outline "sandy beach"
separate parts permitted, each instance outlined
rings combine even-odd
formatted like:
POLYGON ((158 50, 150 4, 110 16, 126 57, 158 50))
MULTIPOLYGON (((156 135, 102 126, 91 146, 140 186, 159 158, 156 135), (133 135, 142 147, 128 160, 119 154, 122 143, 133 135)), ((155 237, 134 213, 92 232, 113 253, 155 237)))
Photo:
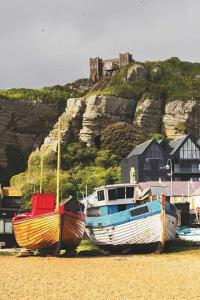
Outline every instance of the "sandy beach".
POLYGON ((91 299, 118 299, 122 300, 129 299, 200 299, 200 292, 199 288, 200 276, 200 249, 194 249, 180 252, 160 255, 156 254, 131 255, 123 256, 66 258, 46 257, 35 257, 19 258, 12 256, 0 256, 0 261, 1 271, 0 282, 1 300, 8 299, 22 300, 29 299, 91 299))

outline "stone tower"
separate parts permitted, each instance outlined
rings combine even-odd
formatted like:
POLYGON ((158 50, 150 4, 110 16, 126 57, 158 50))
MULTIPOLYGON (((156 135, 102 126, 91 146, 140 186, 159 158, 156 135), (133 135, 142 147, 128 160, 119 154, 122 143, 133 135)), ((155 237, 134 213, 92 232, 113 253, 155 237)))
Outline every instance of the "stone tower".
POLYGON ((101 58, 97 57, 95 58, 90 58, 90 78, 91 82, 95 83, 96 82, 100 80, 103 75, 103 62, 101 58))

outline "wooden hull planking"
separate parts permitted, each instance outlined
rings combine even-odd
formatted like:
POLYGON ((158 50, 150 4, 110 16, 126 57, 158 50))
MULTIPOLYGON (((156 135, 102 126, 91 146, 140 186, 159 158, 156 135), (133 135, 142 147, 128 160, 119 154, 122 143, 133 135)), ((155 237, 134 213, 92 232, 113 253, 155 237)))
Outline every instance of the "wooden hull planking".
POLYGON ((80 243, 83 237, 83 236, 85 229, 85 222, 82 220, 78 218, 73 218, 75 217, 65 214, 63 215, 62 216, 63 220, 62 221, 62 229, 61 242, 62 240, 61 247, 63 249, 72 249, 77 247, 80 243))
POLYGON ((61 249, 69 249, 76 248, 81 241, 84 233, 85 226, 85 222, 82 220, 66 214, 52 213, 17 221, 13 223, 14 232, 17 243, 22 247, 34 250, 49 249, 57 246, 61 249))
MULTIPOLYGON (((87 234, 94 244, 101 245, 119 246, 122 245, 142 245, 154 243, 161 242, 161 217, 159 213, 155 215, 124 223, 119 225, 113 226, 94 228, 86 228, 86 232, 87 234)), ((170 241, 175 238, 176 228, 176 217, 166 214, 166 232, 165 230, 166 241, 170 241)))
POLYGON ((52 247, 57 245, 59 241, 60 229, 60 214, 56 213, 48 214, 17 221, 13 225, 15 237, 18 244, 22 247, 33 249, 40 249, 52 247))

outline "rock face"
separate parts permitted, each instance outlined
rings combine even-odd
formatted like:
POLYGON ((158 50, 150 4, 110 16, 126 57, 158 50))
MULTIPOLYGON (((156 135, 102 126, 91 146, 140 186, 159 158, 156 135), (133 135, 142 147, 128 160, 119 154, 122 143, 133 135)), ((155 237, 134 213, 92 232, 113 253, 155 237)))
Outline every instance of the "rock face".
POLYGON ((133 120, 136 105, 136 101, 133 100, 120 98, 112 96, 91 96, 86 99, 85 103, 86 107, 83 116, 82 128, 80 131, 80 139, 88 145, 94 144, 96 139, 101 135, 101 131, 108 125, 117 122, 122 121, 133 120))
POLYGON ((195 99, 186 101, 179 100, 166 103, 162 98, 156 99, 152 98, 147 98, 143 100, 138 102, 136 109, 135 122, 139 127, 142 132, 146 135, 153 133, 162 133, 170 139, 176 139, 181 137, 187 133, 191 132, 194 136, 199 137, 200 135, 200 101, 195 99))
POLYGON ((165 104, 164 100, 161 98, 157 99, 148 97, 143 100, 139 102, 136 109, 135 122, 144 134, 145 135, 147 136, 152 133, 157 133, 161 132, 162 122, 163 113, 163 109, 165 104))
MULTIPOLYGON (((61 116, 61 135, 63 143, 67 143, 75 139, 79 138, 89 146, 96 144, 97 146, 102 132, 108 125, 118 122, 126 121, 130 124, 137 125, 142 135, 147 136, 153 133, 164 133, 169 139, 176 139, 189 131, 197 137, 200 137, 200 101, 196 99, 185 101, 179 100, 165 103, 165 100, 148 96, 138 102, 132 99, 125 99, 108 95, 97 95, 84 98, 74 98, 68 99, 67 105, 65 110, 61 116)), ((16 172, 24 171, 25 166, 20 164, 16 158, 16 153, 22 155, 27 158, 30 153, 42 144, 55 152, 57 148, 57 121, 59 116, 52 104, 45 104, 37 102, 0 99, 0 140, 1 144, 0 151, 0 174, 4 174, 6 169, 6 171, 11 169, 10 165, 19 166, 16 172)), ((11 175, 17 174, 13 172, 11 175)))
POLYGON ((0 98, 0 145, 1 143, 0 152, 0 169, 6 169, 9 163, 8 159, 12 159, 12 157, 8 157, 10 152, 13 148, 15 152, 19 152, 20 155, 27 157, 31 152, 42 144, 45 137, 49 132, 58 116, 53 105, 30 101, 21 101, 4 99, 0 98))
MULTIPOLYGON (((75 138, 79 138, 83 141, 89 146, 94 145, 100 136, 103 129, 108 125, 116 122, 123 121, 129 121, 129 122, 133 119, 136 105, 136 101, 128 99, 124 99, 112 96, 100 96, 90 96, 85 99, 83 98, 72 98, 68 100, 67 105, 65 112, 61 116, 61 134, 63 143, 67 143, 71 139, 75 138)), ((57 145, 57 137, 56 133, 58 124, 56 124, 48 137, 45 139, 44 144, 49 147, 55 152, 57 145)))
POLYGON ((200 101, 196 100, 192 99, 194 100, 183 101, 179 100, 167 103, 165 107, 165 113, 163 119, 163 132, 168 136, 166 137, 172 138, 172 139, 181 137, 184 133, 190 132, 197 137, 200 136, 200 101))
POLYGON ((145 67, 139 64, 135 64, 129 68, 127 74, 127 82, 129 82, 137 80, 145 80, 147 76, 147 70, 144 68, 145 67))
MULTIPOLYGON (((61 141, 65 143, 72 139, 79 137, 79 134, 82 127, 82 120, 85 108, 85 99, 83 98, 70 98, 72 99, 68 99, 66 108, 62 115, 60 116, 61 122, 61 141)), ((57 150, 57 135, 58 121, 54 126, 49 135, 45 138, 44 142, 44 146, 47 147, 52 150, 55 151, 57 150)))

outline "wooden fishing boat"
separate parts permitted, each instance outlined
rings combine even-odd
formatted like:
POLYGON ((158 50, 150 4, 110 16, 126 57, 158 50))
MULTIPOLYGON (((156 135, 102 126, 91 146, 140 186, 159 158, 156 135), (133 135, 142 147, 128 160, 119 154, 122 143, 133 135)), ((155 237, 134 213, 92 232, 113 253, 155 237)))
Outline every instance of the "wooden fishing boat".
POLYGON ((177 228, 177 234, 178 236, 181 240, 190 241, 194 243, 200 244, 200 228, 181 227, 177 228))
POLYGON ((72 199, 68 202, 66 204, 60 205, 57 211, 55 211, 55 198, 54 194, 44 194, 36 194, 32 196, 32 211, 17 215, 13 219, 13 225, 15 237, 17 242, 21 247, 33 250, 37 249, 47 253, 53 253, 58 254, 61 249, 72 251, 78 246, 82 239, 85 228, 84 216, 78 201, 72 199))
POLYGON ((109 185, 96 189, 95 193, 87 198, 86 229, 87 234, 93 243, 105 249, 124 248, 134 249, 138 246, 158 245, 164 247, 165 243, 171 241, 175 238, 177 218, 176 217, 176 210, 175 206, 165 201, 165 196, 162 200, 156 200, 140 205, 134 199, 134 194, 135 186, 132 184, 119 184, 115 185, 109 185))
POLYGON ((59 254, 60 250, 63 249, 67 251, 74 251, 81 241, 85 230, 85 218, 81 208, 81 205, 78 200, 69 198, 65 201, 60 202, 60 189, 59 182, 60 160, 60 122, 59 120, 58 141, 58 154, 57 177, 57 189, 56 200, 54 194, 50 194, 42 193, 42 175, 43 161, 41 158, 41 172, 40 193, 32 195, 32 211, 25 213, 16 215, 12 220, 15 238, 19 246, 32 250, 36 250, 36 249, 45 254, 59 254))

